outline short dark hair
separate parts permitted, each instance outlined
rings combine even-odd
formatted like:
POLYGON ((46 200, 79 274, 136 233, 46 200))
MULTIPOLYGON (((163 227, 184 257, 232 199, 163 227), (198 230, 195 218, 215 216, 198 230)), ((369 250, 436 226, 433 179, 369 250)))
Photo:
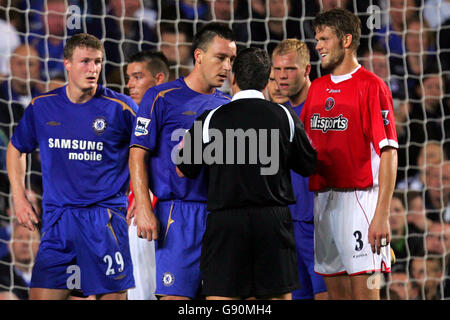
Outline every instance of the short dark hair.
POLYGON ((147 70, 154 76, 161 72, 168 78, 169 76, 170 69, 168 60, 162 52, 156 51, 144 50, 146 51, 140 51, 134 54, 128 59, 128 63, 141 62, 145 62, 147 70))
POLYGON ((333 29, 336 33, 337 36, 341 41, 347 33, 352 35, 352 42, 351 47, 356 50, 360 46, 361 30, 361 22, 359 18, 354 14, 346 9, 339 8, 335 8, 324 12, 319 13, 315 18, 312 23, 314 30, 321 29, 324 27, 329 27, 333 29))
POLYGON ((194 56, 194 51, 198 48, 204 51, 206 51, 209 45, 216 36, 231 41, 237 41, 233 32, 226 24, 222 23, 213 22, 205 25, 195 34, 192 45, 192 56, 194 56))
POLYGON ((101 51, 103 54, 103 47, 102 43, 99 39, 92 35, 85 33, 80 33, 72 36, 67 42, 64 49, 64 59, 71 59, 74 51, 76 47, 92 48, 101 51))
POLYGON ((233 64, 232 69, 238 87, 242 90, 252 89, 262 91, 267 85, 271 69, 271 61, 267 52, 259 48, 250 47, 252 48, 246 48, 239 52, 233 64))

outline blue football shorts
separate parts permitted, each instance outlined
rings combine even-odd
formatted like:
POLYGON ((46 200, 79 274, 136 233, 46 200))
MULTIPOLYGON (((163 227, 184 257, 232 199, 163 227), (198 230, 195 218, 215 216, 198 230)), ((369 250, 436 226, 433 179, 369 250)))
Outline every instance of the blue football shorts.
POLYGON ((314 224, 302 221, 293 221, 294 227, 294 232, 297 251, 298 265, 299 281, 300 279, 301 288, 292 292, 292 300, 309 299, 314 299, 314 295, 323 292, 327 291, 323 276, 319 275, 314 272, 314 224))
POLYGON ((160 224, 160 234, 155 246, 156 266, 156 295, 172 295, 196 298, 200 291, 201 282, 200 263, 202 240, 206 225, 207 213, 206 203, 175 201, 157 201, 155 208, 155 213, 159 220, 160 224))
POLYGON ((57 289, 80 290, 85 296, 118 292, 135 286, 133 275, 133 268, 130 253, 126 218, 126 211, 122 208, 106 208, 97 206, 86 208, 63 208, 44 214, 57 215, 47 219, 52 221, 50 225, 44 225, 41 241, 33 269, 30 287, 57 289))

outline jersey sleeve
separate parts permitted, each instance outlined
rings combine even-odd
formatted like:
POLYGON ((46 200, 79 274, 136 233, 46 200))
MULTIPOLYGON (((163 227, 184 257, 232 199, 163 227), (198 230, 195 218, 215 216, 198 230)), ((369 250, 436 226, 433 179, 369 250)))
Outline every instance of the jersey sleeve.
POLYGON ((369 86, 367 93, 367 105, 364 126, 365 132, 371 137, 373 145, 377 153, 379 154, 383 148, 388 146, 391 147, 398 148, 398 143, 395 125, 395 121, 393 109, 392 97, 390 92, 386 85, 381 81, 373 81, 369 86))
POLYGON ((138 109, 138 107, 135 102, 131 99, 126 99, 125 102, 128 107, 127 108, 123 108, 122 113, 124 122, 125 130, 126 132, 130 134, 130 138, 133 131, 136 117, 136 116, 138 109))
POLYGON ((186 133, 181 142, 179 146, 179 150, 177 158, 177 166, 182 173, 187 177, 192 179, 197 177, 200 173, 203 166, 203 151, 205 147, 205 144, 203 140, 203 125, 205 120, 207 116, 210 112, 210 110, 207 110, 200 115, 194 122, 192 126, 186 133), (200 156, 195 156, 194 152, 202 152, 200 156), (197 146, 201 146, 201 149, 195 147, 197 146))
POLYGON ((155 151, 158 147, 157 143, 163 122, 164 108, 164 100, 161 95, 159 95, 157 90, 150 88, 145 94, 142 100, 135 118, 133 133, 131 138, 130 147, 140 147, 150 151, 155 151))
POLYGON ((35 128, 35 119, 34 112, 36 107, 30 104, 26 109, 24 114, 15 130, 11 139, 11 142, 17 150, 18 150, 22 153, 29 153, 36 149, 38 145, 38 141, 35 128))

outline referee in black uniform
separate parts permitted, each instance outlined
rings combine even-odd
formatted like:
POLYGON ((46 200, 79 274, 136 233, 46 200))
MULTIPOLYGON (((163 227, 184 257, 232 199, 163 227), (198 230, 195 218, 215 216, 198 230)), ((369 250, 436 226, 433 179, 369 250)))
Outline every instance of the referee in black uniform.
POLYGON ((261 49, 247 48, 238 54, 232 68, 232 88, 234 96, 231 102, 202 114, 186 134, 177 159, 177 171, 179 175, 194 179, 203 168, 209 171, 208 198, 207 206, 210 212, 203 240, 201 267, 204 295, 209 299, 242 299, 248 297, 268 299, 290 299, 292 291, 299 288, 295 244, 289 204, 295 203, 290 177, 290 169, 304 176, 312 175, 316 165, 316 153, 304 131, 303 125, 293 110, 287 107, 265 100, 262 93, 268 82, 271 64, 268 54, 261 49))

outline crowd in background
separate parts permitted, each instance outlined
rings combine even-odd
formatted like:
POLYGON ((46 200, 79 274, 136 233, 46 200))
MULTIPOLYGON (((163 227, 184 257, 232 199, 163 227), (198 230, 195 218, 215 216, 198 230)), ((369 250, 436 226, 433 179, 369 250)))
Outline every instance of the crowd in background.
MULTIPOLYGON (((297 38, 305 41, 310 49, 312 66, 311 81, 326 73, 320 67, 311 21, 317 12, 340 6, 358 14, 362 23, 362 37, 358 55, 364 67, 374 72, 388 84, 392 92, 399 145, 399 158, 396 189, 391 206, 390 219, 392 235, 391 245, 395 252, 397 261, 393 266, 391 275, 386 277, 383 291, 385 299, 444 299, 450 297, 450 19, 450 1, 446 0, 316 0, 312 1, 282 0, 164 0, 120 0, 98 1, 68 0, 0 0, 0 298, 10 298, 12 294, 20 299, 26 299, 33 258, 39 235, 18 227, 14 222, 5 162, 6 147, 16 124, 33 98, 65 83, 63 50, 67 37, 80 32, 88 32, 103 40, 105 49, 104 69, 99 81, 106 86, 127 94, 125 66, 128 58, 139 50, 152 49, 162 51, 171 64, 170 81, 188 74, 193 66, 190 44, 195 33, 202 24, 214 20, 228 23, 235 32, 239 47, 257 46, 266 49, 270 53, 279 41, 288 38, 297 38), (68 10, 74 14, 66 16, 68 10)), ((36 210, 40 210, 41 183, 39 153, 29 154, 27 182, 30 199, 34 199, 36 210)))

